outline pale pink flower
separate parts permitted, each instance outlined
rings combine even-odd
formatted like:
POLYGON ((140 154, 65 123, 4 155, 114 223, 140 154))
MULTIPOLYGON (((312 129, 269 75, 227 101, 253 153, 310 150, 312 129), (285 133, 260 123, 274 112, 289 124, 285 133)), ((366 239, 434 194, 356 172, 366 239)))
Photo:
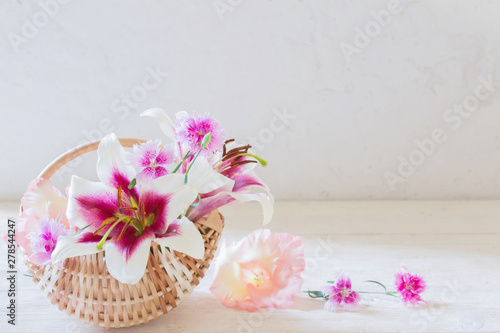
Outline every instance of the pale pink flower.
POLYGON ((206 149, 201 153, 205 156, 222 149, 224 142, 224 134, 221 126, 215 118, 208 114, 200 115, 195 113, 193 116, 189 116, 178 119, 177 125, 175 131, 177 141, 187 148, 190 151, 195 152, 200 149, 200 144, 206 134, 211 133, 211 140, 206 149))
POLYGON ((326 310, 330 311, 334 311, 338 309, 342 308, 346 310, 352 310, 356 308, 358 304, 361 299, 360 295, 356 292, 352 290, 351 279, 342 273, 338 278, 337 282, 333 285, 329 285, 325 286, 323 292, 328 296, 328 300, 324 306, 326 310))
POLYGON ((59 236, 65 236, 70 234, 70 232, 61 222, 62 214, 59 218, 51 219, 47 216, 41 219, 39 224, 37 226, 38 230, 30 233, 26 236, 30 241, 30 246, 33 253, 28 258, 30 262, 40 266, 51 265, 51 255, 56 245, 59 236))
POLYGON ((395 275, 395 283, 397 290, 400 294, 405 305, 416 305, 420 302, 424 302, 420 296, 420 294, 424 292, 426 288, 426 284, 423 278, 417 275, 411 274, 405 266, 402 266, 402 270, 395 275))
POLYGON ((253 232, 240 241, 231 245, 223 244, 216 262, 216 277, 210 289, 213 295, 227 307, 253 312, 265 307, 272 308, 285 308, 291 306, 294 301, 294 296, 300 292, 303 281, 300 275, 305 269, 304 252, 304 245, 301 238, 287 233, 273 233, 265 228, 253 232))
POLYGON ((171 146, 162 147, 161 142, 158 140, 145 142, 139 145, 134 145, 133 149, 133 153, 129 155, 132 165, 142 169, 136 177, 139 182, 147 183, 152 180, 168 174, 168 172, 165 166, 173 162, 174 158, 174 150, 171 146))
POLYGON ((26 236, 30 233, 38 230, 38 225, 43 217, 47 217, 50 219, 60 219, 60 223, 66 228, 70 228, 69 222, 65 215, 67 204, 67 199, 57 188, 53 186, 49 179, 41 178, 36 178, 29 183, 28 188, 26 192, 21 199, 21 203, 23 210, 19 217, 19 221, 15 238, 17 244, 23 248, 27 256, 31 256, 33 252, 30 245, 30 241, 26 236))

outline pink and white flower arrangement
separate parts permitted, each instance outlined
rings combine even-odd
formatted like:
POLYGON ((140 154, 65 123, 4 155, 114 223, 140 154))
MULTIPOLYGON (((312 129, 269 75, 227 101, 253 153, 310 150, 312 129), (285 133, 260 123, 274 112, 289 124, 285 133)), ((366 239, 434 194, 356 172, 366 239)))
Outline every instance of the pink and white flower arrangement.
POLYGON ((73 175, 69 195, 67 215, 71 223, 81 229, 88 228, 83 232, 75 236, 61 237, 52 256, 53 262, 61 261, 69 257, 105 251, 107 267, 111 275, 122 282, 136 284, 145 272, 152 242, 182 252, 199 259, 204 256, 204 243, 201 235, 192 222, 181 215, 197 197, 197 192, 184 184, 184 174, 170 174, 157 178, 139 186, 130 188, 130 184, 136 175, 136 170, 127 162, 127 153, 113 133, 102 139, 98 149, 97 175, 102 182, 92 182, 73 175))
POLYGON ((266 185, 256 174, 254 170, 256 165, 266 166, 267 162, 256 155, 250 145, 237 145, 233 139, 225 140, 220 126, 214 118, 208 115, 204 116, 195 115, 191 117, 185 112, 178 112, 174 122, 163 110, 155 108, 142 112, 141 117, 151 117, 157 120, 167 139, 174 143, 175 161, 180 163, 179 170, 183 173, 187 172, 189 164, 195 158, 202 161, 208 169, 208 165, 219 174, 219 178, 204 188, 198 188, 201 198, 199 205, 190 208, 186 215, 190 220, 197 220, 215 209, 223 206, 253 201, 260 203, 263 210, 263 225, 271 221, 274 211, 274 198, 266 185), (203 154, 197 156, 195 147, 200 144, 203 137, 208 134, 212 137, 203 154))
POLYGON ((157 119, 160 126, 167 135, 166 145, 158 139, 135 145, 132 152, 127 152, 114 134, 109 134, 100 141, 97 151, 98 158, 96 167, 98 182, 91 181, 72 175, 67 198, 46 179, 37 179, 32 182, 22 200, 22 212, 16 241, 25 251, 32 263, 42 266, 60 263, 71 257, 92 254, 104 251, 107 269, 111 275, 121 282, 135 284, 143 277, 152 245, 184 253, 196 259, 202 259, 206 252, 203 238, 193 222, 224 205, 255 200, 264 206, 264 223, 270 222, 273 212, 273 198, 266 185, 256 177, 248 166, 257 164, 266 165, 265 161, 250 152, 250 146, 226 149, 233 140, 224 141, 222 128, 215 118, 209 115, 189 115, 184 112, 178 114, 175 124, 162 110, 152 109, 143 114, 157 119))
POLYGON ((224 242, 216 262, 216 276, 210 288, 213 295, 224 305, 231 308, 253 312, 263 308, 286 308, 293 304, 294 298, 300 291, 303 281, 300 275, 305 270, 304 245, 301 238, 287 233, 273 233, 265 228, 253 232, 240 241, 229 245, 224 242))
MULTIPOLYGON (((144 112, 140 117, 151 117, 157 120, 166 137, 166 145, 158 139, 135 145, 132 152, 127 152, 114 134, 107 135, 100 142, 97 151, 98 158, 96 167, 98 182, 90 181, 73 175, 67 191, 68 199, 48 179, 38 178, 32 181, 21 201, 22 205, 16 240, 32 263, 41 267, 58 263, 62 265, 67 258, 105 251, 106 266, 111 276, 124 283, 134 284, 140 281, 145 272, 152 245, 177 251, 200 260, 205 256, 204 239, 193 223, 221 206, 252 201, 260 202, 263 210, 263 224, 269 223, 274 213, 274 199, 268 187, 255 173, 254 168, 258 165, 266 166, 267 162, 255 154, 250 145, 239 145, 232 139, 226 140, 221 126, 213 116, 179 112, 173 121, 162 109, 151 109, 144 112)), ((226 307, 253 312, 263 308, 285 308, 292 305, 303 284, 301 273, 305 270, 304 245, 301 238, 287 233, 273 233, 265 228, 253 232, 240 241, 231 244, 223 243, 216 264, 215 278, 210 288, 213 295, 226 307)), ((404 267, 395 276, 396 291, 389 291, 381 282, 367 280, 385 289, 379 292, 354 290, 349 276, 340 274, 336 281, 331 281, 319 291, 308 291, 309 297, 326 299, 325 309, 331 311, 356 309, 360 303, 362 294, 378 294, 401 298, 404 305, 415 305, 426 302, 420 297, 427 287, 423 277, 412 274, 404 267)))

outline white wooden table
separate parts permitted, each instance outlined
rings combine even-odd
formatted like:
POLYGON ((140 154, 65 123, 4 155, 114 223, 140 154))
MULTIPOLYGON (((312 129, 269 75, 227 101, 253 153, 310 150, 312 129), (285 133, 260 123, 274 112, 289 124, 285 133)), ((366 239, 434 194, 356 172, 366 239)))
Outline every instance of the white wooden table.
MULTIPOLYGON (((429 287, 424 297, 429 303, 417 308, 405 308, 395 299, 387 297, 365 297, 358 312, 328 312, 322 309, 323 301, 309 299, 304 295, 299 296, 292 308, 279 310, 264 310, 252 314, 225 308, 211 294, 208 289, 213 278, 213 266, 202 282, 186 300, 170 313, 145 325, 120 330, 131 332, 500 332, 500 201, 386 201, 350 202, 277 202, 274 221, 267 227, 276 232, 288 232, 302 236, 306 245, 306 268, 304 289, 317 289, 327 280, 335 278, 337 273, 342 270, 352 277, 354 288, 367 290, 373 287, 361 281, 372 279, 392 285, 393 276, 403 262, 412 272, 423 274, 429 287)), ((60 312, 45 299, 27 276, 18 275, 18 309, 16 326, 7 325, 6 245, 2 242, 1 248, 0 295, 0 332, 92 332, 105 330, 87 325, 60 312)), ((251 204, 223 209, 226 219, 225 238, 230 241, 239 239, 252 230, 260 227, 260 207, 251 204)), ((18 203, 0 203, 1 235, 5 234, 7 217, 16 215, 18 203)), ((23 273, 23 267, 17 267, 23 273)))

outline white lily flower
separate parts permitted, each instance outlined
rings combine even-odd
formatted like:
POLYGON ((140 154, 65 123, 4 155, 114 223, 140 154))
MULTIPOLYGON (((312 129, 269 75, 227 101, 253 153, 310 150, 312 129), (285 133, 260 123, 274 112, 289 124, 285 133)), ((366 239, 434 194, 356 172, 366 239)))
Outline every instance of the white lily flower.
MULTIPOLYGON (((61 261, 69 257, 105 251, 107 268, 111 275, 121 282, 135 284, 142 278, 146 268, 152 243, 156 243, 184 253, 197 259, 203 258, 205 250, 203 238, 192 222, 185 217, 177 219, 193 202, 197 197, 197 192, 190 186, 184 184, 184 174, 171 174, 157 178, 143 186, 128 187, 135 175, 135 170, 128 162, 126 152, 114 134, 110 134, 102 139, 98 149, 97 173, 101 182, 92 182, 73 175, 69 195, 67 215, 70 222, 80 228, 89 227, 78 235, 61 237, 52 255, 52 262, 61 261)), ((197 181, 193 174, 192 182, 197 181)))

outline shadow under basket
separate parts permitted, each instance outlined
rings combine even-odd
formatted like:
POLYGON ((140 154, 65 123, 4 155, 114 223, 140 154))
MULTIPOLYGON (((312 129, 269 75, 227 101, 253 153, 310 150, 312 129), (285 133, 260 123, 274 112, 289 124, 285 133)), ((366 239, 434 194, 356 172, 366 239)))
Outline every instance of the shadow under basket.
MULTIPOLYGON (((53 304, 70 316, 83 320, 87 323, 106 328, 127 327, 146 323, 170 311, 186 298, 200 282, 214 257, 224 225, 224 217, 216 210, 194 223, 204 239, 205 254, 203 259, 198 260, 179 252, 162 249, 156 244, 152 244, 146 270, 140 281, 134 285, 120 282, 111 276, 106 268, 105 251, 96 254, 80 256, 66 259, 63 265, 40 267, 28 261, 25 255, 25 263, 34 281, 53 304)), ((78 156, 95 149, 99 143, 92 143, 75 149, 61 156, 41 173, 39 177, 49 178, 56 170, 69 161, 78 156)), ((133 139, 120 139, 122 145, 129 147, 141 140, 133 139)))

